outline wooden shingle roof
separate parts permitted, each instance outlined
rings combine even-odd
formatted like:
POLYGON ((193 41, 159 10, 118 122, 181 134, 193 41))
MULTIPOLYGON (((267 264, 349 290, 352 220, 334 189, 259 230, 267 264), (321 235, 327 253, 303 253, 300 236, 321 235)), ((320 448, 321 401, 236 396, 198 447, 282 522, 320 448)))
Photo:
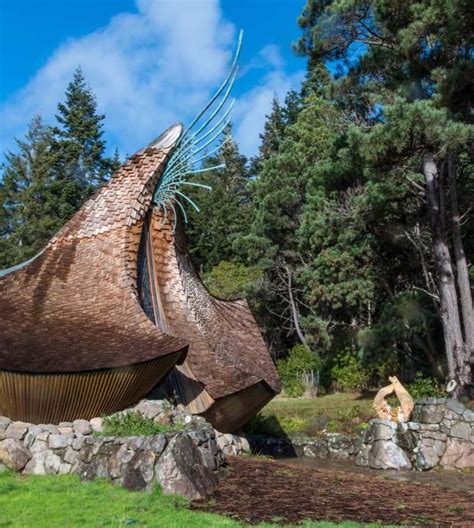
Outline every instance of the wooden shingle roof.
POLYGON ((67 372, 118 367, 145 361, 180 350, 186 352, 187 342, 180 338, 162 333, 144 314, 138 301, 136 287, 136 261, 144 217, 150 207, 152 195, 171 148, 148 147, 130 158, 115 174, 110 181, 93 196, 50 241, 44 251, 30 263, 0 277, 0 369, 27 372, 67 372))

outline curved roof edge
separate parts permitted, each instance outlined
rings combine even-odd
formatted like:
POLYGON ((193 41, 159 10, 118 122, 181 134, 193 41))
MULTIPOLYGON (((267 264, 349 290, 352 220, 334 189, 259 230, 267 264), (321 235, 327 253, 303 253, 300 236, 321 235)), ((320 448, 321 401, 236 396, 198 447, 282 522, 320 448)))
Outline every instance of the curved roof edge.
POLYGON ((4 269, 0 269, 0 278, 25 267, 34 261, 38 258, 45 252, 46 248, 46 247, 41 250, 41 251, 31 258, 22 262, 18 264, 4 269))

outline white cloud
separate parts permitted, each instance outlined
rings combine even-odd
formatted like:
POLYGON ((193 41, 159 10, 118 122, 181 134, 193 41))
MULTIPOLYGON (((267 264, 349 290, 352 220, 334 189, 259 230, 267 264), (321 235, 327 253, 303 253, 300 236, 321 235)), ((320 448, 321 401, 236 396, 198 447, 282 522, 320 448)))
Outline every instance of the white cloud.
MULTIPOLYGON (((164 129, 177 120, 188 122, 227 73, 236 37, 235 27, 223 18, 218 0, 137 0, 135 13, 118 13, 107 25, 84 37, 66 42, 58 48, 27 85, 0 106, 2 129, 0 133, 0 152, 13 147, 13 136, 20 137, 24 134, 26 125, 34 114, 41 113, 47 122, 52 122, 58 101, 63 99, 65 89, 76 67, 81 65, 87 80, 97 97, 99 111, 106 114, 106 134, 110 148, 118 146, 122 154, 130 154, 147 143, 164 129)), ((238 139, 241 143, 243 152, 253 155, 258 143, 258 133, 262 128, 264 115, 268 112, 274 91, 282 96, 296 79, 285 74, 283 61, 276 46, 267 46, 259 52, 257 62, 267 64, 266 73, 260 84, 239 99, 234 117, 238 139)))
POLYGON ((304 71, 299 71, 291 75, 287 74, 282 67, 274 67, 270 72, 265 75, 259 84, 240 98, 237 102, 235 113, 235 138, 242 152, 248 156, 256 154, 260 142, 259 135, 262 132, 265 120, 265 116, 270 112, 273 98, 276 95, 282 104, 289 89, 298 89, 304 75, 304 71))

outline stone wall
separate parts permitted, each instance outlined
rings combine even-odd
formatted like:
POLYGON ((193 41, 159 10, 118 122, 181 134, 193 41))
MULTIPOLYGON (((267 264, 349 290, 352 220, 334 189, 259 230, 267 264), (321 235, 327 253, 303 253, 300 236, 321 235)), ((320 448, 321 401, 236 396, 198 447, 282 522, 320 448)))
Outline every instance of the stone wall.
POLYGON ((367 466, 378 469, 408 469, 427 470, 439 466, 454 469, 474 467, 474 413, 457 400, 442 398, 430 398, 416 402, 410 422, 398 424, 385 420, 376 419, 371 421, 368 428, 362 436, 362 444, 356 456, 356 463, 361 466, 367 466))
POLYGON ((171 409, 167 402, 154 402, 144 401, 126 412, 138 412, 159 422, 179 418, 181 430, 148 436, 124 437, 109 437, 97 436, 102 427, 102 420, 97 418, 90 421, 82 420, 56 425, 37 425, 12 421, 5 417, 0 417, 0 465, 27 474, 78 474, 82 479, 107 478, 116 484, 132 490, 150 489, 157 482, 165 493, 177 493, 193 499, 205 497, 214 491, 225 460, 225 455, 216 440, 215 430, 204 419, 183 414, 171 409))
POLYGON ((354 457, 360 445, 360 438, 338 433, 327 433, 312 437, 301 433, 291 433, 284 437, 279 437, 263 435, 247 435, 244 439, 248 444, 252 452, 277 457, 302 457, 325 458, 336 459, 340 460, 354 457))

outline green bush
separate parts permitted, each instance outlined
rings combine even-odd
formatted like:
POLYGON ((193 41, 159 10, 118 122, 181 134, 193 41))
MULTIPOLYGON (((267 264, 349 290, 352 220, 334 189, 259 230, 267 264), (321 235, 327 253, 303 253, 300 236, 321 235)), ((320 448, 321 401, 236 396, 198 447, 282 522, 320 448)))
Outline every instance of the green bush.
POLYGON ((355 418, 359 418, 361 414, 361 406, 359 405, 354 405, 349 407, 337 410, 337 417, 342 420, 344 421, 351 420, 355 418))
POLYGON ((236 264, 232 262, 222 261, 210 271, 203 276, 204 282, 211 294, 220 298, 231 299, 246 297, 249 289, 251 285, 262 277, 262 272, 255 268, 248 268, 241 264, 236 264))
POLYGON ((285 394, 290 397, 298 397, 304 394, 305 388, 302 382, 302 376, 314 370, 318 370, 321 363, 319 357, 302 344, 295 346, 290 350, 287 359, 277 361, 277 369, 280 376, 285 394))
POLYGON ((336 356, 331 371, 331 377, 334 385, 337 390, 348 391, 361 390, 366 387, 368 379, 368 374, 363 368, 359 359, 356 355, 349 351, 345 351, 336 356))
POLYGON ((443 386, 437 381, 429 377, 423 377, 423 374, 421 372, 417 372, 413 383, 407 385, 407 389, 410 394, 415 401, 425 398, 432 397, 442 397, 446 396, 446 392, 443 386))
POLYGON ((103 423, 102 431, 96 435, 103 436, 117 436, 121 437, 138 436, 149 436, 181 428, 177 425, 170 426, 155 423, 152 419, 144 417, 136 413, 128 412, 130 413, 117 414, 104 418, 103 423))

